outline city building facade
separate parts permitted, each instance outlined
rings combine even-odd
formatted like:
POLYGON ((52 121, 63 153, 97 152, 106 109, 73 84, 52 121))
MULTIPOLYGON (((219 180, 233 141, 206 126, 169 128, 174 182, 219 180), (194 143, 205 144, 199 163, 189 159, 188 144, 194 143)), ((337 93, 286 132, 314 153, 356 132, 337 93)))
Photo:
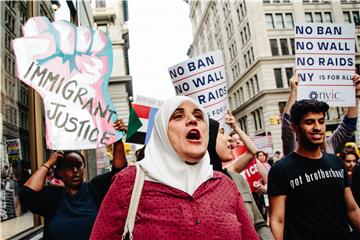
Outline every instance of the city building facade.
POLYGON ((129 41, 129 35, 126 23, 128 19, 128 5, 127 1, 117 1, 95 0, 97 1, 92 1, 91 6, 93 10, 94 22, 94 27, 103 31, 108 35, 112 43, 113 51, 113 69, 108 88, 110 96, 120 118, 121 118, 127 123, 129 114, 129 97, 133 96, 132 83, 132 78, 130 74, 128 57, 129 41))
POLYGON ((44 115, 41 97, 16 77, 15 58, 11 45, 12 40, 22 36, 22 27, 29 18, 35 16, 45 16, 51 21, 65 19, 77 25, 93 26, 93 22, 90 4, 86 1, 52 1, 48 0, 38 1, 23 1, 0 1, 1 30, 0 35, 0 64, 2 70, 0 74, 1 109, 0 120, 0 156, 1 178, 1 220, 0 227, 1 239, 7 239, 15 236, 19 238, 31 236, 41 236, 42 223, 40 217, 33 214, 22 206, 18 199, 18 190, 33 172, 45 162, 50 152, 45 148, 44 127, 44 115), (56 11, 63 11, 62 17, 56 17, 56 11))
MULTIPOLYGON (((360 1, 344 0, 340 1, 310 0, 305 1, 283 0, 248 1, 242 0, 202 1, 190 0, 188 1, 193 32, 193 41, 188 51, 188 56, 190 57, 221 48, 223 53, 226 67, 229 106, 242 130, 251 136, 272 136, 273 146, 273 151, 282 150, 280 118, 288 98, 289 90, 289 80, 295 68, 294 26, 296 22, 335 23, 347 22, 355 23, 356 45, 356 70, 360 73, 360 21, 359 17, 360 1)), ((327 121, 327 135, 336 129, 345 110, 344 108, 338 107, 330 109, 326 115, 327 121)), ((356 140, 360 144, 360 135, 356 132, 356 140)))

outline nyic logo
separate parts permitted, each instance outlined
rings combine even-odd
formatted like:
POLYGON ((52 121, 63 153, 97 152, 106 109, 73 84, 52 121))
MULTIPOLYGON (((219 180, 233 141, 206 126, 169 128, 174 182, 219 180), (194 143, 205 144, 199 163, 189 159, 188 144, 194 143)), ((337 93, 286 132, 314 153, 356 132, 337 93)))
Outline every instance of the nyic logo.
POLYGON ((311 91, 309 95, 309 99, 313 100, 317 100, 318 98, 318 93, 315 91, 311 91))
POLYGON ((339 92, 335 92, 332 88, 332 90, 328 92, 316 91, 310 91, 309 95, 309 99, 314 100, 322 101, 326 101, 339 100, 339 92))

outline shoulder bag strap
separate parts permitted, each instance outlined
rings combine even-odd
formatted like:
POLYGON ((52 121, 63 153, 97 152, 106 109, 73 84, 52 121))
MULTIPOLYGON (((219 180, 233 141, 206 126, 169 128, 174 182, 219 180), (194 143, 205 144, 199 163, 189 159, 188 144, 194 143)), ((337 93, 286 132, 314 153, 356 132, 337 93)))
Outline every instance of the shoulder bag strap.
POLYGON ((122 239, 126 239, 127 235, 128 235, 130 240, 134 239, 133 238, 133 232, 135 220, 136 215, 140 198, 144 182, 145 177, 145 173, 141 166, 137 163, 135 163, 136 169, 136 175, 130 202, 127 218, 125 223, 124 230, 122 235, 122 239))

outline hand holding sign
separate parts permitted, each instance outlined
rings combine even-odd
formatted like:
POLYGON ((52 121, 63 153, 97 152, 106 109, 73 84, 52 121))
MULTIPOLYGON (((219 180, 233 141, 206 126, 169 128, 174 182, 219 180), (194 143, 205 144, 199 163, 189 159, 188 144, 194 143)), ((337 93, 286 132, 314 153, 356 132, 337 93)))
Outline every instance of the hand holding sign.
POLYGON ((50 23, 46 17, 35 17, 28 20, 23 29, 24 37, 13 40, 13 47, 16 57, 17 77, 33 88, 40 94, 44 102, 47 131, 46 136, 48 149, 79 149, 96 148, 111 144, 121 138, 123 134, 114 130, 113 122, 118 118, 107 91, 107 87, 112 68, 112 52, 111 43, 106 35, 100 31, 94 31, 84 26, 76 27, 67 21, 57 21, 50 23))

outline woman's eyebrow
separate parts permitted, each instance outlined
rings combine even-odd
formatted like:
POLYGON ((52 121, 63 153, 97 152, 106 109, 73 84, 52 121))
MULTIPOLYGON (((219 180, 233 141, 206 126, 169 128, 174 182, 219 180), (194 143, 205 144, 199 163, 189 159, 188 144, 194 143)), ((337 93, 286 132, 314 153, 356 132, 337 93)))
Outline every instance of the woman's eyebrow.
POLYGON ((174 112, 179 111, 184 111, 184 109, 182 108, 176 108, 174 112))

